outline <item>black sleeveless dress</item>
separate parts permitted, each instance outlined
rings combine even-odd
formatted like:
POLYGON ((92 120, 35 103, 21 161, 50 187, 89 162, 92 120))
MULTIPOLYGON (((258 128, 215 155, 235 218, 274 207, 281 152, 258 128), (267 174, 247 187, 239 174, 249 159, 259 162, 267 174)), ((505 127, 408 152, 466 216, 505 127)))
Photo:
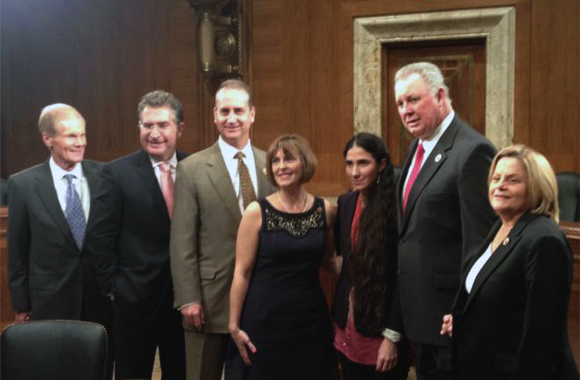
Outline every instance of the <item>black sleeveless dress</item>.
POLYGON ((337 367, 336 354, 333 347, 333 334, 326 302, 319 283, 318 270, 326 248, 326 233, 327 225, 323 199, 315 198, 312 208, 304 213, 290 214, 276 209, 265 199, 260 201, 262 220, 257 258, 241 316, 240 327, 246 332, 258 350, 255 354, 249 353, 252 364, 246 367, 233 343, 226 363, 226 380, 265 380, 280 379, 303 380, 337 380, 337 367))

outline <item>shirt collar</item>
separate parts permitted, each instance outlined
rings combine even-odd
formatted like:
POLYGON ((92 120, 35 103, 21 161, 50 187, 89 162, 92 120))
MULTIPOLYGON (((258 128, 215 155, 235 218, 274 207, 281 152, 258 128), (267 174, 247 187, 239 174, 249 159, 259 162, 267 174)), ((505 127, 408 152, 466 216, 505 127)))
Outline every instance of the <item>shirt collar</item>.
POLYGON ((57 179, 62 179, 65 175, 69 174, 73 174, 76 178, 80 180, 83 176, 82 165, 78 164, 70 171, 67 171, 62 168, 55 162, 53 157, 51 156, 50 161, 49 159, 49 164, 53 177, 57 179))
POLYGON ((430 152, 435 146, 442 135, 450 125, 452 121, 455 116, 455 112, 452 110, 444 119, 436 129, 435 131, 429 139, 423 140, 420 139, 420 143, 424 145, 423 146, 426 152, 428 151, 430 152))
POLYGON ((172 168, 176 168, 177 164, 176 152, 175 151, 173 155, 169 160, 163 161, 158 161, 153 158, 154 157, 149 156, 151 162, 153 167, 155 168, 156 167, 162 162, 168 162, 171 166, 172 168))
MULTIPOLYGON (((221 135, 218 140, 218 144, 224 158, 233 159, 234 157, 240 150, 232 146, 227 143, 223 140, 221 135)), ((245 157, 250 157, 253 153, 252 154, 251 143, 249 139, 247 143, 241 150, 244 153, 245 157)))

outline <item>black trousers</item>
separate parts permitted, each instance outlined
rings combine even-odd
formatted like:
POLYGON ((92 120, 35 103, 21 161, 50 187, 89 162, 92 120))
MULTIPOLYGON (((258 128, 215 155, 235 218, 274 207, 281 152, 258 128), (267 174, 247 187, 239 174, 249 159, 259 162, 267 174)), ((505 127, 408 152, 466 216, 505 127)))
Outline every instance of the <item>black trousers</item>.
POLYGON ((417 374, 418 380, 452 380, 453 376, 452 366, 451 347, 449 346, 443 346, 423 344, 418 343, 417 346, 418 355, 417 360, 417 374))
POLYGON ((156 350, 158 346, 163 380, 185 380, 185 347, 181 313, 172 306, 173 301, 172 292, 168 291, 158 311, 150 320, 142 324, 136 324, 126 320, 117 306, 113 303, 112 342, 115 364, 115 380, 132 379, 151 379, 156 350))
POLYGON ((385 372, 379 372, 375 370, 375 365, 366 365, 357 363, 352 361, 341 352, 337 350, 342 370, 344 380, 407 380, 410 365, 410 361, 408 357, 406 347, 403 347, 399 352, 397 365, 389 371, 385 372))
POLYGON ((113 361, 111 341, 111 320, 112 322, 111 305, 109 299, 99 293, 94 277, 89 277, 85 276, 83 287, 83 300, 81 320, 85 321, 98 323, 104 326, 107 331, 108 341, 108 347, 105 379, 108 380, 112 379, 113 375, 113 361))

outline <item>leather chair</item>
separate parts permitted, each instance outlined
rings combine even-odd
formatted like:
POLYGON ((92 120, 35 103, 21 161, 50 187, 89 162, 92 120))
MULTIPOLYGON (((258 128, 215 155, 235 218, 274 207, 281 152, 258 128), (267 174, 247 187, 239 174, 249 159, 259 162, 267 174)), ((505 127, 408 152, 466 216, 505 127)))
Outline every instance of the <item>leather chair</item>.
POLYGON ((580 222, 580 174, 573 172, 564 172, 556 174, 558 186, 558 198, 560 213, 560 220, 565 221, 580 222))
POLYGON ((89 322, 62 320, 46 320, 12 324, 5 328, 1 337, 1 379, 6 380, 103 380, 105 376, 105 370, 108 346, 106 330, 102 325, 89 322))

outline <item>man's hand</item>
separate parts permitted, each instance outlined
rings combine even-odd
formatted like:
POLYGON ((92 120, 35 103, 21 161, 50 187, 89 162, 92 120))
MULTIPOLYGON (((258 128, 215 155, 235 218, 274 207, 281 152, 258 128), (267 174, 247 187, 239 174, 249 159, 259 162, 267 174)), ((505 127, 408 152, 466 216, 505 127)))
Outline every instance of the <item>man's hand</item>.
POLYGON ((185 321, 186 325, 194 326, 201 331, 204 323, 205 323, 204 316, 203 308, 201 304, 197 303, 192 303, 181 308, 181 313, 185 321))
POLYGON ((453 322, 453 316, 450 314, 444 315, 443 322, 440 334, 443 335, 447 335, 452 338, 453 322))
POLYGON ((28 321, 32 319, 32 313, 31 311, 27 311, 25 312, 16 312, 15 315, 15 322, 23 322, 28 321))

